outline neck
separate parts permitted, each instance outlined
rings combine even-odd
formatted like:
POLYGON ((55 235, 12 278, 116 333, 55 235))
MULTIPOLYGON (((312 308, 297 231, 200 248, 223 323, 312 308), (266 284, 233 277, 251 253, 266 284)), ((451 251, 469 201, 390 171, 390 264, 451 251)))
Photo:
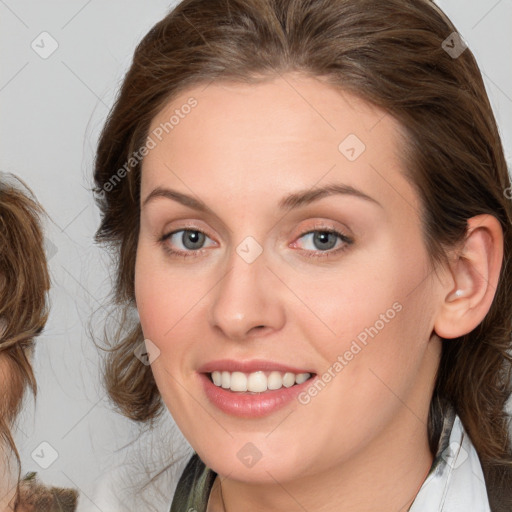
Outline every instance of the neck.
POLYGON ((230 512, 238 510, 253 512, 264 510, 268 512, 278 512, 284 510, 307 510, 311 512, 367 512, 378 510, 382 512, 407 512, 426 477, 432 464, 433 456, 429 449, 426 418, 422 422, 405 407, 386 431, 349 460, 314 474, 298 479, 284 482, 260 483, 255 484, 226 478, 221 481, 218 476, 212 489, 208 512, 230 512))

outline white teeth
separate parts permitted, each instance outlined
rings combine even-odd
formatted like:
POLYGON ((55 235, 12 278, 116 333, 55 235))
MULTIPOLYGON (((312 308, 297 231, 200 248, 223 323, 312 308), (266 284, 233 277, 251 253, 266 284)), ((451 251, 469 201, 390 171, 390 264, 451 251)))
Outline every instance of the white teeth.
POLYGON ((230 372, 224 371, 223 371, 221 375, 221 386, 226 389, 229 389, 230 387, 231 376, 230 372))
POLYGON ((222 376, 221 372, 213 372, 212 374, 212 378, 215 385, 219 387, 222 385, 222 376))
POLYGON ((267 379, 267 389, 272 390, 276 390, 281 388, 283 384, 282 380, 282 376, 280 372, 276 371, 272 371, 269 375, 267 379))
POLYGON ((302 373, 297 375, 295 380, 296 384, 301 384, 304 382, 309 379, 310 374, 306 373, 302 373))
POLYGON ((247 378, 245 374, 241 372, 234 372, 231 374, 230 389, 233 391, 243 392, 247 391, 247 378))
POLYGON ((263 371, 259 371, 250 374, 247 380, 247 389, 253 392, 263 392, 267 390, 267 378, 263 371))
POLYGON ((236 392, 264 392, 268 390, 277 390, 283 387, 288 388, 296 384, 302 384, 311 377, 311 373, 305 373, 295 374, 290 372, 282 373, 278 371, 273 371, 268 374, 268 377, 264 371, 258 371, 248 374, 242 372, 214 371, 211 375, 213 382, 216 386, 236 392))
POLYGON ((294 385, 295 383, 295 375, 292 373, 286 372, 283 378, 283 385, 288 388, 294 385))

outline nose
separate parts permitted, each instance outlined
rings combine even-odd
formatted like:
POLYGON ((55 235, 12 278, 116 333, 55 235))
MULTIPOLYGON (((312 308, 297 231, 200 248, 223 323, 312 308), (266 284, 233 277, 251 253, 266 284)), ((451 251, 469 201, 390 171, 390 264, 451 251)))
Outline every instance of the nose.
POLYGON ((282 283, 268 267, 266 263, 265 252, 261 253, 252 263, 246 261, 234 250, 228 264, 228 270, 213 291, 210 308, 210 322, 213 328, 223 333, 224 337, 237 341, 242 341, 252 337, 257 337, 281 329, 285 320, 285 312, 281 293, 282 283))

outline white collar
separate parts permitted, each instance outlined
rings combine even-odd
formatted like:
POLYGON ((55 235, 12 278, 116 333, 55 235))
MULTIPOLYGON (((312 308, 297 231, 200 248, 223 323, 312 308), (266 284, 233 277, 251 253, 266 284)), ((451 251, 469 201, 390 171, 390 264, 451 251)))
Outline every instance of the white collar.
POLYGON ((452 409, 448 413, 444 420, 437 453, 429 473, 408 512, 477 512, 491 512, 483 472, 477 452, 464 428, 460 419, 452 409))

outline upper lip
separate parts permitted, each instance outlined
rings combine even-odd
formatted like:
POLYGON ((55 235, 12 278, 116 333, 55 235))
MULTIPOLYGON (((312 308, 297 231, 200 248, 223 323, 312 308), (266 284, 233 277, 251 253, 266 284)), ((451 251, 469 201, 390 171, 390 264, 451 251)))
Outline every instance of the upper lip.
POLYGON ((230 359, 219 360, 211 361, 199 367, 197 371, 200 373, 210 373, 214 371, 224 371, 233 372, 237 371, 246 373, 250 373, 258 371, 277 371, 285 373, 289 372, 297 374, 304 373, 315 373, 310 370, 303 369, 267 360, 256 359, 248 361, 238 361, 230 359))

